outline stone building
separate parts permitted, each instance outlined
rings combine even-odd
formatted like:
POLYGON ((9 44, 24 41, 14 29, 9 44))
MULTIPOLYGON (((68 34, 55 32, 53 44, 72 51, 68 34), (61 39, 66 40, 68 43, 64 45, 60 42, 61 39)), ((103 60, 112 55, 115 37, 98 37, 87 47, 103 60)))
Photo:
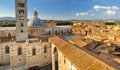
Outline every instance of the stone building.
MULTIPOLYGON (((71 35, 72 31, 71 33, 72 26, 45 26, 43 21, 38 17, 38 12, 36 11, 34 11, 33 16, 28 22, 27 19, 27 0, 15 0, 16 10, 16 27, 0 27, 0 70, 114 70, 119 69, 119 64, 114 64, 106 62, 98 58, 98 56, 94 55, 91 53, 85 50, 86 49, 78 48, 77 46, 67 42, 68 41, 62 40, 64 39, 59 37, 64 36, 66 36, 71 35)), ((79 44, 78 43, 80 42, 75 42, 75 44, 82 46, 86 45, 86 43, 83 44, 85 45, 79 44)), ((81 43, 83 43, 82 40, 81 43)))
POLYGON ((45 26, 43 21, 38 17, 38 12, 36 11, 34 11, 33 16, 28 22, 27 19, 27 0, 15 0, 16 10, 16 27, 0 27, 0 61, 0 70, 27 70, 25 69, 31 70, 35 70, 44 66, 49 65, 52 63, 51 54, 51 46, 49 42, 48 43, 48 38, 50 35, 59 34, 64 35, 69 34, 71 30, 71 26, 45 26))

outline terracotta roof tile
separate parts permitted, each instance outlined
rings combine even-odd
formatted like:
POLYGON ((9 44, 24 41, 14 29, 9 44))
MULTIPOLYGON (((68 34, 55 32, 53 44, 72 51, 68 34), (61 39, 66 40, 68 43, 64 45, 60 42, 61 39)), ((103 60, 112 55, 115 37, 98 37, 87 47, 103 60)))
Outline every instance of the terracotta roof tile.
POLYGON ((53 42, 51 43, 54 43, 57 47, 58 48, 64 46, 66 44, 68 44, 63 40, 61 39, 56 36, 52 36, 54 37, 50 37, 49 40, 53 42))
POLYGON ((69 41, 77 45, 78 46, 83 47, 87 45, 88 44, 84 42, 77 38, 74 38, 70 40, 69 41))
MULTIPOLYGON (((93 53, 91 53, 88 51, 84 49, 83 51, 83 48, 79 48, 73 45, 72 45, 69 43, 56 36, 54 36, 48 39, 56 46, 56 47, 63 55, 64 56, 78 69, 76 70, 87 70, 85 69, 90 70, 101 70, 105 69, 112 70, 116 70, 113 68, 115 67, 111 65, 112 63, 111 64, 109 63, 104 62, 102 59, 98 58, 99 57, 94 54, 93 56, 93 53)), ((117 68, 119 67, 114 66, 117 68)))

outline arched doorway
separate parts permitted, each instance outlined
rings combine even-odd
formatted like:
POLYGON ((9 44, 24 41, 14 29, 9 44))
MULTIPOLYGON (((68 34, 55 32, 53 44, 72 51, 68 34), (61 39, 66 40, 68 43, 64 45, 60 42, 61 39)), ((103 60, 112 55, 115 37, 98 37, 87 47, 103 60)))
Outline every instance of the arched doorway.
POLYGON ((52 57, 52 70, 58 70, 58 51, 56 47, 53 48, 52 57))

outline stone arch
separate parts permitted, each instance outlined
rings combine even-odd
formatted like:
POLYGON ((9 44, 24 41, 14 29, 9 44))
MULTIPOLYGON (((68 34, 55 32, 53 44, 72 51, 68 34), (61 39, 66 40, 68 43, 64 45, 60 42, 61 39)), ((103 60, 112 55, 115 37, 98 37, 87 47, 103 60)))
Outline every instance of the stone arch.
POLYGON ((55 54, 57 52, 57 48, 55 47, 54 46, 53 53, 55 54))
POLYGON ((53 53, 52 58, 52 70, 58 70, 58 51, 56 47, 54 47, 53 50, 52 55, 53 53))

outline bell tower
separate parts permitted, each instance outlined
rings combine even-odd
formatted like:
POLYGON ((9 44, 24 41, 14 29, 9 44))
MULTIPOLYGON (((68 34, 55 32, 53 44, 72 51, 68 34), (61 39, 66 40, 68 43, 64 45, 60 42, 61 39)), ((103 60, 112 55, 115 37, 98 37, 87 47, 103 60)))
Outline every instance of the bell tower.
POLYGON ((28 21, 27 14, 27 0, 15 0, 16 12, 16 40, 17 42, 21 42, 22 40, 22 42, 27 40, 28 39, 28 35, 27 24, 27 19, 28 21))

